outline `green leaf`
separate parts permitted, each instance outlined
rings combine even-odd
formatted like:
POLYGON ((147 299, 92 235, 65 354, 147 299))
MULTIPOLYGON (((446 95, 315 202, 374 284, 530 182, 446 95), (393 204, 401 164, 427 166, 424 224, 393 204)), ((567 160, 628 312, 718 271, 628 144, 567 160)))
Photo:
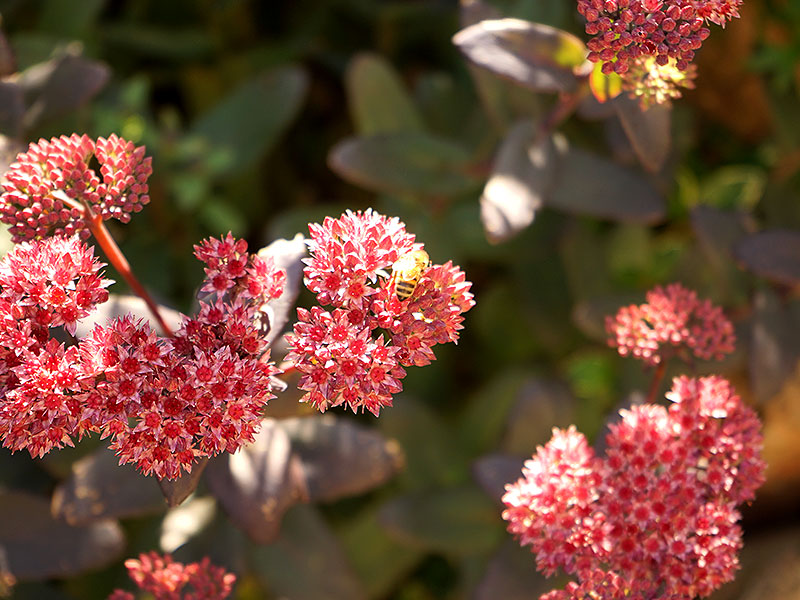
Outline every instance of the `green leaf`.
POLYGON ((453 42, 469 60, 475 64, 537 92, 571 92, 577 88, 579 75, 588 75, 592 65, 585 60, 587 49, 580 39, 565 31, 537 23, 508 18, 482 21, 460 31, 453 38, 453 42))
POLYGON ((347 557, 364 585, 370 598, 379 598, 386 597, 399 581, 421 561, 424 556, 423 552, 393 540, 380 525, 377 510, 370 507, 359 512, 355 519, 348 521, 341 526, 339 536, 347 557))
POLYGON ((413 487, 434 484, 445 484, 460 480, 465 476, 464 463, 451 432, 439 418, 422 403, 407 396, 396 403, 391 410, 380 416, 379 425, 386 436, 397 439, 406 457, 407 468, 400 477, 408 481, 413 487))
POLYGON ((205 139, 209 147, 218 152, 224 152, 227 158, 226 164, 217 167, 220 174, 231 175, 251 167, 276 144, 280 136, 299 112, 308 86, 307 75, 298 67, 284 67, 264 72, 245 82, 209 111, 199 118, 192 129, 191 134, 205 139))
POLYGON ((748 269, 756 274, 769 280, 789 285, 800 285, 800 231, 776 230, 760 232, 746 237, 737 244, 735 250, 736 257, 748 269))
POLYGON ((385 59, 379 55, 371 53, 359 53, 350 61, 345 77, 345 83, 351 116, 359 134, 364 135, 410 131, 422 131, 424 128, 421 117, 404 87, 399 75, 385 59))
POLYGON ((120 49, 131 55, 139 55, 157 59, 161 61, 170 60, 174 61, 195 60, 206 58, 214 54, 214 48, 213 39, 206 30, 198 28, 176 28, 158 27, 141 23, 132 23, 108 22, 99 31, 104 43, 113 48, 120 49))
POLYGON ((721 209, 745 211, 749 212, 753 210, 763 195, 767 181, 767 176, 762 168, 751 165, 731 165, 719 169, 703 181, 700 190, 700 202, 721 209))
POLYGON ((343 548, 320 515, 313 507, 306 505, 297 505, 285 515, 281 537, 272 544, 253 547, 250 557, 256 575, 272 593, 270 597, 297 600, 365 600, 367 596, 361 583, 346 560, 343 548))
POLYGON ((630 223, 652 224, 661 220, 665 213, 665 201, 656 189, 639 173, 610 161, 575 148, 568 148, 564 153, 554 190, 547 200, 545 205, 573 214, 630 223))
POLYGON ((39 21, 39 30, 56 34, 66 38, 77 38, 85 34, 89 28, 93 26, 107 1, 105 0, 83 0, 79 2, 65 2, 61 0, 47 0, 41 10, 39 21))
POLYGON ((602 73, 602 62, 598 61, 594 66, 591 72, 589 79, 590 88, 595 99, 600 103, 604 103, 617 97, 622 93, 622 79, 618 74, 614 73, 606 74, 602 73))
POLYGON ((480 200, 482 221, 487 238, 492 244, 508 240, 532 223, 553 181, 559 156, 551 139, 547 138, 534 145, 537 128, 531 121, 523 121, 514 126, 507 134, 496 155, 491 174, 487 182, 480 200))
POLYGON ((476 182, 465 174, 469 157, 465 150, 451 142, 435 136, 412 132, 405 132, 345 139, 337 144, 328 155, 328 165, 343 179, 372 191, 390 193, 417 193, 429 195, 454 195, 473 188, 476 182))
POLYGON ((471 485, 451 488, 424 491, 398 497, 386 503, 380 511, 379 520, 390 535, 397 540, 419 549, 458 556, 487 552, 505 535, 497 506, 479 489, 471 485))

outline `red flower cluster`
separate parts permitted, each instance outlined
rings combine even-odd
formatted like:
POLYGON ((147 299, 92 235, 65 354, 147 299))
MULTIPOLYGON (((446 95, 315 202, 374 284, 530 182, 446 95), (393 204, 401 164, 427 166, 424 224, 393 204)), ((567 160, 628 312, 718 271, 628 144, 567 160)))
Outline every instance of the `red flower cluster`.
POLYGON ((77 320, 88 315, 97 306, 109 297, 105 288, 112 282, 101 277, 100 270, 104 265, 95 258, 91 249, 74 237, 69 239, 49 238, 41 242, 24 243, 16 246, 0 262, 0 435, 5 446, 15 450, 27 448, 32 456, 40 457, 52 448, 71 443, 70 436, 76 432, 80 419, 80 404, 76 398, 86 386, 78 367, 76 347, 67 348, 50 338, 49 328, 62 326, 74 334, 77 320))
MULTIPOLYGON (((128 559, 125 564, 131 578, 140 589, 152 595, 155 600, 225 600, 232 591, 236 578, 234 574, 228 573, 221 567, 213 565, 207 557, 201 561, 185 565, 174 561, 169 554, 162 557, 155 552, 141 554, 138 559, 128 559)), ((135 600, 134 594, 116 589, 106 600, 135 600)))
POLYGON ((699 300, 696 293, 674 282, 663 289, 659 286, 648 292, 646 296, 647 303, 638 306, 634 305, 621 308, 615 317, 606 317, 606 328, 610 335, 609 345, 617 348, 622 356, 631 355, 653 365, 660 363, 671 355, 683 351, 692 353, 695 357, 705 360, 720 359, 734 350, 735 338, 733 326, 718 307, 713 306, 709 300, 699 300))
POLYGON ((152 172, 151 158, 144 156, 145 149, 114 135, 94 141, 85 136, 75 134, 29 144, 28 152, 19 154, 5 175, 2 185, 3 193, 0 197, 0 221, 8 225, 15 242, 55 235, 79 235, 84 238, 90 235, 85 223, 89 210, 105 219, 115 218, 127 223, 133 212, 138 212, 149 202, 147 180, 152 172), (100 165, 99 174, 89 166, 94 157, 100 165))
POLYGON ((672 60, 678 70, 686 71, 696 52, 711 32, 703 25, 708 21, 724 27, 727 20, 738 16, 738 10, 741 0, 578 0, 578 10, 586 19, 586 33, 592 36, 587 45, 590 51, 588 59, 593 62, 603 61, 602 73, 626 74, 630 65, 644 57, 653 57, 658 65, 664 66, 672 60))
POLYGON ((201 303, 196 317, 185 317, 182 327, 173 338, 159 338, 147 324, 126 315, 107 326, 98 326, 76 346, 66 347, 48 339, 47 326, 64 325, 74 331, 74 320, 88 314, 88 308, 106 299, 105 282, 96 274, 101 264, 91 261, 91 253, 76 238, 66 241, 55 238, 18 246, 0 265, 0 312, 6 307, 0 335, 0 358, 6 366, 0 406, 0 435, 5 446, 13 450, 26 449, 34 456, 41 456, 52 448, 72 444, 72 438, 94 430, 109 438, 122 463, 133 462, 146 474, 154 473, 160 478, 176 478, 198 458, 237 450, 242 444, 252 441, 260 425, 261 412, 271 396, 271 377, 278 371, 269 360, 265 339, 254 323, 259 306, 281 294, 285 274, 269 261, 247 253, 247 244, 229 236, 223 240, 208 240, 196 247, 196 255, 213 267, 215 280, 224 272, 228 282, 220 292, 215 286, 211 301, 201 303), (45 262, 20 263, 20 256, 34 251, 30 248, 40 248, 38 256, 45 262), (63 316, 63 306, 70 307, 79 306, 63 316), (39 269, 39 280, 29 275, 39 269))
POLYGON ((391 406, 393 394, 401 391, 406 366, 429 364, 435 357, 432 348, 436 344, 457 341, 464 313, 475 304, 463 272, 451 263, 422 267, 411 296, 401 301, 389 276, 393 264, 402 256, 422 248, 401 222, 368 210, 363 213, 346 212, 338 219, 327 218, 323 223, 309 225, 311 259, 306 259, 305 284, 316 295, 320 305, 309 310, 299 309, 293 335, 289 334, 290 353, 286 356, 302 374, 298 387, 307 392, 302 398, 322 411, 344 403, 354 411, 365 408, 377 416, 383 406, 391 406))
POLYGON ((669 408, 645 404, 621 412, 622 420, 610 428, 605 459, 597 458, 583 435, 573 427, 565 431, 555 429, 551 441, 526 462, 521 480, 506 486, 504 519, 509 521, 508 529, 536 553, 537 567, 549 576, 559 568, 578 578, 565 589, 542 595, 542 600, 627 597, 660 600, 706 596, 732 578, 738 566, 737 553, 742 544, 737 505, 754 499, 755 490, 763 483, 765 464, 760 455, 762 440, 757 415, 740 401, 727 381, 717 376, 699 379, 677 378, 668 397, 674 402, 669 408))

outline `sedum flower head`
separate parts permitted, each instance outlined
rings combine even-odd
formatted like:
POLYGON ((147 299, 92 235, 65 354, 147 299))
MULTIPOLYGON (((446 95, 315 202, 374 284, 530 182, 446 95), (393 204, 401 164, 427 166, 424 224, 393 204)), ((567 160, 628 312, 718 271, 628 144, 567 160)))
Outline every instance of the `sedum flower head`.
POLYGON ((105 220, 113 218, 126 222, 149 201, 147 181, 152 172, 151 159, 144 155, 145 149, 114 135, 94 141, 85 135, 75 134, 29 144, 27 152, 18 155, 5 174, 0 199, 0 221, 8 225, 14 242, 18 242, 54 235, 68 235, 79 234, 83 239, 90 235, 85 223, 88 209, 105 220), (98 172, 91 166, 94 159, 99 165, 98 172))
POLYGON ((733 351, 735 342, 733 326, 718 307, 713 306, 709 300, 700 300, 695 292, 687 289, 676 282, 664 288, 658 286, 646 294, 647 303, 620 308, 615 317, 606 317, 606 328, 610 336, 609 345, 617 348, 621 356, 630 355, 652 365, 658 364, 673 354, 679 354, 688 360, 690 354, 699 359, 708 360, 713 358, 719 360, 733 351))
POLYGON ((450 262, 423 268, 410 296, 401 300, 389 274, 399 257, 423 248, 396 218, 390 219, 367 209, 364 213, 347 211, 338 219, 327 218, 322 224, 310 224, 310 259, 306 259, 305 284, 317 297, 319 304, 310 310, 299 309, 293 334, 287 336, 291 350, 287 357, 302 375, 298 386, 306 392, 303 399, 322 411, 344 404, 354 411, 368 410, 377 416, 383 407, 391 406, 393 395, 401 391, 406 367, 428 365, 435 357, 432 347, 437 344, 457 341, 464 313, 475 304, 463 271, 450 262))
POLYGON ((671 60, 679 71, 685 71, 711 30, 704 26, 709 22, 724 26, 729 19, 738 16, 738 10, 741 0, 578 0, 578 10, 586 20, 585 32, 592 36, 587 45, 590 51, 588 57, 591 62, 603 62, 602 72, 625 74, 634 62, 644 57, 652 57, 660 65, 667 65, 671 60))
MULTIPOLYGON (((231 594, 236 578, 235 574, 227 573, 223 568, 213 565, 207 556, 198 562, 187 564, 175 562, 169 554, 161 556, 155 552, 141 554, 138 559, 127 559, 125 565, 131 578, 141 590, 148 593, 156 600, 223 600, 231 594)), ((131 593, 116 589, 107 600, 134 600, 135 596, 131 593)))
POLYGON ((207 240, 198 246, 198 256, 209 264, 215 264, 203 288, 214 289, 209 301, 201 301, 196 317, 186 317, 173 338, 158 338, 146 323, 125 316, 106 327, 98 326, 80 343, 86 375, 96 379, 95 397, 86 403, 83 419, 111 439, 111 448, 117 451, 121 463, 133 463, 145 474, 171 479, 191 470, 193 463, 200 458, 237 450, 253 440, 260 427, 262 412, 272 395, 272 377, 278 371, 270 361, 264 338, 256 323, 257 303, 281 293, 284 274, 256 256, 247 254, 247 244, 230 236, 226 240, 207 240), (223 270, 232 284, 219 287, 208 283, 223 270), (265 283, 254 302, 250 280, 265 283), (233 270, 226 267, 234 263, 238 265, 233 270))
POLYGON ((106 286, 111 282, 102 278, 100 271, 104 265, 95 258, 91 249, 74 237, 70 238, 54 238, 16 245, 0 262, 0 435, 3 445, 13 451, 25 449, 33 456, 40 457, 51 449, 73 444, 72 437, 84 433, 80 425, 80 400, 86 386, 78 366, 77 347, 66 347, 50 338, 50 328, 61 327, 74 334, 77 321, 91 313, 96 305, 107 300, 106 286))
POLYGON ((751 409, 742 404, 728 383, 717 376, 699 379, 677 378, 669 395, 673 402, 670 408, 645 404, 621 412, 621 421, 610 427, 605 458, 595 457, 583 436, 573 427, 565 431, 555 430, 551 441, 526 462, 521 480, 506 486, 504 518, 522 545, 529 545, 536 556, 537 567, 549 576, 559 569, 577 578, 566 589, 543 594, 542 599, 639 597, 651 600, 704 597, 734 577, 741 545, 738 505, 753 498, 756 488, 763 483, 765 465, 760 456, 762 444, 759 420, 751 409))

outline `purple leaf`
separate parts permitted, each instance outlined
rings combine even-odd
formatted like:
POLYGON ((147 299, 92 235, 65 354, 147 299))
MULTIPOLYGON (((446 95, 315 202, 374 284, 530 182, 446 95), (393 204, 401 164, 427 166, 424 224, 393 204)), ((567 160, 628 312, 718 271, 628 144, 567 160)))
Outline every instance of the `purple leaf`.
POLYGON ((469 156, 461 147, 445 139, 418 132, 407 131, 400 133, 382 134, 366 137, 348 138, 336 144, 328 156, 328 165, 343 179, 372 191, 388 193, 416 193, 432 195, 453 195, 472 188, 476 184, 466 173, 469 156))
POLYGON ((163 498, 154 478, 144 476, 137 472, 132 464, 121 465, 113 452, 107 449, 101 449, 73 463, 71 476, 56 488, 52 501, 52 511, 54 516, 64 520, 71 525, 79 525, 91 523, 103 518, 117 518, 162 513, 165 507, 163 498))
POLYGON ((28 493, 16 491, 1 491, 0 499, 0 548, 4 549, 12 575, 19 580, 36 580, 77 575, 86 571, 103 567, 117 561, 125 548, 124 534, 115 520, 103 519, 86 526, 74 527, 51 516, 49 499, 28 493))
POLYGON ((383 484, 394 476, 404 466, 404 457, 396 441, 386 439, 379 431, 354 424, 345 419, 329 415, 281 420, 277 424, 291 437, 293 449, 302 461, 310 501, 328 502, 363 493, 383 484))
POLYGON ((800 281, 800 232, 787 230, 769 230, 750 235, 737 244, 735 250, 736 257, 749 270, 757 275, 776 282, 788 285, 797 285, 800 281))
POLYGON ((206 474, 206 482, 232 521, 252 539, 260 544, 267 544, 277 537, 282 517, 288 508, 306 497, 301 461, 292 451, 288 435, 271 419, 265 419, 253 444, 245 447, 234 454, 224 453, 209 464, 206 474))
POLYGON ((518 480, 522 475, 522 469, 525 459, 515 456, 503 454, 492 454, 479 458, 473 465, 472 470, 474 479, 492 500, 499 503, 505 491, 505 486, 518 480))
POLYGON ((654 105, 647 109, 643 109, 638 101, 631 99, 626 94, 622 94, 611 101, 634 151, 645 169, 651 172, 657 172, 664 163, 669 153, 671 142, 671 107, 667 105, 654 105))
POLYGON ((453 37, 453 42, 471 62, 537 92, 571 92, 577 88, 578 77, 588 75, 593 65, 584 59, 588 51, 580 39, 567 32, 546 25, 515 19, 508 18, 482 21, 462 30, 453 37))
POLYGON ((570 146, 566 151, 560 165, 560 169, 553 193, 547 199, 546 205, 573 214, 636 224, 652 224, 662 220, 666 209, 664 199, 652 185, 639 172, 619 166, 615 163, 570 146))
POLYGON ((79 56, 67 54, 29 68, 20 75, 19 83, 26 92, 28 107, 24 120, 25 129, 29 129, 41 122, 77 109, 98 93, 106 84, 110 76, 109 68, 105 64, 79 56))
POLYGON ((23 90, 17 83, 6 81, 0 81, 0 134, 13 139, 20 138, 22 131, 22 119, 25 111, 23 90))

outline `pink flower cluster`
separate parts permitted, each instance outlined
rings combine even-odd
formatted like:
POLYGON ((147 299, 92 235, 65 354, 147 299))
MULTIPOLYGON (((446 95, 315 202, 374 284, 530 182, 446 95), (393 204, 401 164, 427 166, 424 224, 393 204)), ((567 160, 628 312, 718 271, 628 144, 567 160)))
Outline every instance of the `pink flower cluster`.
POLYGON ((153 473, 160 478, 176 478, 199 458, 236 450, 253 439, 260 426, 261 413, 271 395, 271 378, 277 371, 269 357, 264 338, 254 321, 259 307, 282 293, 284 273, 267 260, 248 254, 246 244, 229 236, 222 240, 208 240, 195 247, 197 257, 206 262, 214 278, 228 277, 222 292, 209 282, 205 285, 215 288, 209 301, 201 302, 197 316, 185 319, 179 331, 171 338, 158 337, 146 323, 125 315, 106 326, 99 325, 76 345, 66 347, 49 338, 47 328, 63 324, 74 331, 74 320, 88 314, 85 304, 106 300, 105 282, 97 274, 100 264, 91 260, 91 252, 75 238, 67 241, 55 238, 18 246, 0 265, 0 299, 14 294, 15 302, 6 307, 0 339, 0 358, 6 366, 0 398, 0 435, 3 445, 14 450, 26 449, 34 456, 41 456, 51 449, 73 444, 72 437, 95 431, 109 438, 122 463, 133 462, 145 474, 153 473), (20 263, 20 256, 34 247, 47 262, 20 263), (76 297, 82 309, 53 315, 53 297, 60 301, 59 306, 72 307, 76 297), (26 277, 24 268, 41 270, 40 279, 54 282, 48 286, 26 277), (52 290, 57 284, 70 291, 67 297, 52 290), (63 274, 63 264, 73 268, 63 274))
POLYGON ((731 579, 738 566, 737 554, 742 544, 737 506, 754 498, 755 490, 763 483, 765 464, 760 455, 762 444, 759 420, 752 410, 744 405, 726 380, 716 376, 698 379, 677 378, 668 397, 672 402, 669 408, 643 404, 621 412, 621 421, 610 427, 605 458, 597 457, 577 429, 554 430, 553 438, 525 464, 522 479, 506 486, 504 519, 513 533, 536 554, 537 568, 549 576, 559 568, 577 578, 565 588, 541 596, 542 600, 575 600, 587 598, 628 598, 646 600, 704 597, 731 579))
POLYGON ((586 19, 586 33, 592 36, 587 45, 590 51, 588 59, 593 62, 603 61, 602 73, 626 73, 631 65, 645 57, 653 57, 658 65, 663 66, 673 60, 678 70, 685 71, 694 57, 695 52, 711 32, 704 24, 709 22, 724 26, 729 19, 737 16, 741 0, 578 0, 578 10, 586 19))
POLYGON ((321 224, 311 224, 309 246, 311 258, 306 259, 305 282, 321 304, 309 310, 299 309, 293 335, 286 336, 291 347, 287 358, 302 374, 299 385, 306 393, 302 399, 322 411, 344 403, 355 411, 366 409, 377 416, 382 407, 391 406, 393 394, 401 391, 405 367, 426 365, 436 358, 431 348, 436 344, 457 341, 464 313, 475 304, 464 273, 450 262, 423 268, 410 298, 400 300, 390 276, 393 263, 405 254, 423 248, 398 220, 368 210, 364 212, 347 212, 337 219, 328 218, 321 224))
POLYGON ((90 314, 96 305, 106 301, 108 297, 107 286, 112 282, 102 278, 100 271, 104 265, 95 258, 91 249, 74 237, 69 239, 55 238, 16 245, 0 262, 0 434, 4 446, 14 449, 28 448, 32 456, 41 456, 51 449, 68 443, 79 426, 81 406, 76 397, 86 385, 77 367, 77 347, 66 348, 50 337, 50 328, 61 327, 74 334, 77 320, 90 314))
POLYGON ((617 348, 621 356, 631 355, 653 365, 659 364, 674 354, 689 352, 702 360, 719 359, 734 351, 735 339, 733 326, 718 307, 713 306, 709 300, 700 300, 695 292, 687 289, 676 282, 664 288, 657 287, 647 293, 645 304, 628 306, 620 309, 615 317, 606 317, 606 328, 610 335, 609 345, 617 348))
POLYGON ((151 158, 144 156, 145 149, 114 135, 94 141, 85 136, 74 134, 30 144, 27 152, 19 154, 5 175, 0 198, 0 221, 7 224, 15 242, 55 235, 72 235, 77 233, 84 239, 90 235, 85 223, 90 211, 106 220, 113 217, 127 223, 133 212, 138 212, 149 202, 147 181, 152 171, 151 158), (99 164, 99 174, 89 165, 94 158, 99 164))
MULTIPOLYGON (((154 600, 225 600, 231 593, 236 580, 236 576, 211 563, 207 556, 201 561, 184 565, 173 560, 170 555, 161 556, 155 552, 141 554, 138 559, 128 559, 125 564, 131 578, 139 588, 151 595, 154 600)), ((134 594, 116 589, 106 600, 135 600, 134 594)))

